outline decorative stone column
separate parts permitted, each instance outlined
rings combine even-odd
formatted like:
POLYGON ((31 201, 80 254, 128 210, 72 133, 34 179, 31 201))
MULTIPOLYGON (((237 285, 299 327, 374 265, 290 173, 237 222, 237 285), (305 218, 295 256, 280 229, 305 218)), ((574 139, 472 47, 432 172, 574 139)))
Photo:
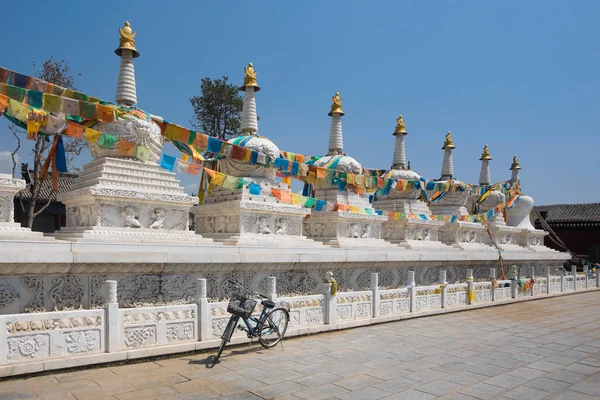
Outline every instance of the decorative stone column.
POLYGON ((32 240, 51 240, 51 238, 44 238, 43 232, 33 232, 28 228, 21 227, 19 223, 14 223, 14 198, 16 193, 26 188, 26 184, 25 180, 12 178, 11 174, 0 174, 0 240, 21 240, 25 239, 32 240))

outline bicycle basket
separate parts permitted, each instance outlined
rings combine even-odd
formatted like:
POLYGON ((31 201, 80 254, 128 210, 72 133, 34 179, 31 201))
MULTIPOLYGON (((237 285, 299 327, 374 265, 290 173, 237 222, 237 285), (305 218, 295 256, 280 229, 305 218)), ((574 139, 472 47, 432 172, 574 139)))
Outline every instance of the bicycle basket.
POLYGON ((237 294, 233 294, 230 300, 227 308, 227 312, 240 317, 246 319, 250 317, 258 301, 252 299, 241 296, 237 294))

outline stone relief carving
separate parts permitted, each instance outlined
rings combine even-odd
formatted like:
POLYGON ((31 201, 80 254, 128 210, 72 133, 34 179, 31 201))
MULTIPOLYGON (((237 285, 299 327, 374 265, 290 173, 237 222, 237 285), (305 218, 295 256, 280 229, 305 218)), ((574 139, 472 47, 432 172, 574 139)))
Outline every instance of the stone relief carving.
POLYGON ((354 223, 351 223, 350 226, 350 232, 349 237, 352 238, 359 238, 360 236, 359 231, 358 233, 359 227, 358 229, 358 224, 354 223))
POLYGON ((30 359, 49 355, 49 336, 46 334, 40 334, 36 335, 7 338, 8 350, 7 359, 11 360, 14 359, 30 359))
POLYGON ((194 299, 196 286, 196 281, 194 277, 190 275, 163 275, 161 281, 161 288, 160 292, 162 295, 162 301, 168 304, 186 304, 194 299))
POLYGON ((351 318, 352 310, 352 306, 350 305, 344 305, 342 306, 337 306, 336 309, 336 314, 338 319, 343 320, 347 320, 351 318))
POLYGON ((156 343, 156 326, 147 326, 143 327, 124 328, 125 338, 124 342, 127 347, 133 347, 135 348, 156 343))
POLYGON ((383 302, 380 302, 380 310, 379 308, 380 315, 385 315, 392 314, 393 312, 393 302, 391 301, 387 301, 383 302))
POLYGON ((27 313, 32 312, 45 312, 46 310, 44 304, 44 289, 43 278, 39 277, 23 277, 22 280, 23 286, 27 289, 33 294, 34 298, 30 302, 26 304, 23 311, 27 313))
POLYGON ((292 327, 296 327, 300 325, 300 311, 298 310, 293 310, 288 314, 290 315, 289 326, 292 327))
POLYGON ((104 294, 104 283, 107 279, 106 275, 99 275, 89 277, 90 287, 90 309, 103 308, 104 304, 106 300, 104 294))
POLYGON ((357 304, 356 308, 357 312, 357 318, 370 318, 371 316, 371 304, 369 303, 360 303, 362 304, 357 304))
POLYGON ((17 321, 7 322, 6 327, 8 333, 20 333, 38 331, 56 330, 83 327, 94 327, 102 325, 100 316, 85 316, 87 317, 67 318, 61 318, 27 321, 17 321))
POLYGON ((370 238, 371 236, 371 225, 368 225, 368 224, 363 227, 363 232, 361 236, 363 238, 370 238))
POLYGON ((323 322, 323 315, 322 308, 316 308, 314 309, 307 309, 306 312, 306 324, 309 325, 322 324, 323 322))
MULTIPOLYGON (((278 295, 282 296, 286 296, 294 294, 302 295, 313 293, 317 287, 318 283, 317 279, 316 279, 307 272, 278 272, 270 275, 276 277, 278 295)), ((267 279, 265 277, 258 286, 259 291, 266 292, 267 279)))
POLYGON ((0 284, 0 309, 6 308, 7 307, 14 303, 14 301, 18 298, 18 294, 9 286, 4 284, 0 284))
POLYGON ((164 209, 160 208, 155 208, 152 213, 150 226, 149 227, 153 229, 163 229, 164 222, 166 217, 166 212, 164 209))
POLYGON ((166 328, 166 336, 168 342, 188 340, 194 339, 194 324, 191 322, 185 322, 187 323, 172 324, 168 324, 166 328))
POLYGON ((7 199, 3 197, 0 197, 0 222, 13 222, 10 220, 8 220, 7 215, 8 215, 7 208, 7 199))
POLYGON ((70 353, 85 353, 100 350, 100 330, 87 330, 85 331, 77 331, 66 333, 64 335, 67 351, 70 353))
POLYGON ((139 222, 136 208, 132 206, 125 206, 122 211, 121 215, 125 223, 125 226, 131 228, 141 228, 143 225, 139 222))
POLYGON ((269 218, 264 216, 262 216, 258 218, 258 233, 261 234, 269 234, 272 232, 271 231, 269 227, 269 218))
POLYGON ((121 279, 118 283, 118 290, 119 304, 125 307, 132 307, 148 305, 154 305, 158 299, 160 291, 160 277, 157 275, 137 275, 121 279))
POLYGON ((229 217, 223 215, 215 217, 216 224, 215 222, 215 229, 217 233, 227 233, 228 229, 227 230, 227 225, 229 217))
POLYGON ((176 221, 171 230, 189 231, 189 218, 188 213, 183 211, 184 210, 176 210, 172 212, 173 216, 173 220, 176 221))
POLYGON ((287 222, 285 218, 278 218, 277 221, 275 234, 278 235, 285 235, 287 230, 287 222))
POLYGON ((54 286, 50 291, 50 297, 54 304, 54 311, 59 311, 80 309, 83 307, 82 303, 82 299, 85 293, 82 284, 82 278, 69 275, 70 276, 63 276, 52 280, 54 286))
POLYGON ((123 316, 123 325, 132 325, 142 323, 176 320, 194 320, 194 312, 191 308, 186 310, 170 311, 160 311, 147 313, 131 312, 125 312, 123 316))

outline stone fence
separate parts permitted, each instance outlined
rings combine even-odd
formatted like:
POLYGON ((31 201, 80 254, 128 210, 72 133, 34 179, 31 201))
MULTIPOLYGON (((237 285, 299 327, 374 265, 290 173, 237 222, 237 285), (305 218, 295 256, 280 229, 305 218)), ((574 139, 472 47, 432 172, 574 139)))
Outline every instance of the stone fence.
MULTIPOLYGON (((212 348, 220 345, 220 337, 230 316, 226 311, 228 302, 209 302, 207 295, 207 280, 198 278, 195 298, 188 304, 158 307, 120 308, 117 301, 117 282, 112 280, 105 281, 104 309, 4 315, 0 316, 0 346, 0 377, 94 364, 212 348)), ((440 271, 439 285, 416 286, 413 271, 408 272, 407 287, 394 289, 380 289, 378 273, 371 273, 371 290, 332 293, 328 284, 323 284, 323 294, 291 297, 277 297, 276 277, 269 277, 266 296, 289 309, 290 320, 286 337, 353 327, 435 314, 561 295, 600 288, 600 273, 579 275, 573 270, 571 275, 552 276, 548 266, 545 276, 535 276, 533 267, 526 278, 519 278, 516 271, 512 271, 509 280, 495 280, 496 269, 490 269, 489 281, 474 282, 472 270, 467 270, 467 279, 465 283, 447 284, 445 270, 440 271)), ((235 332, 232 345, 249 341, 244 332, 235 332)), ((255 311, 260 313, 260 303, 255 311)))

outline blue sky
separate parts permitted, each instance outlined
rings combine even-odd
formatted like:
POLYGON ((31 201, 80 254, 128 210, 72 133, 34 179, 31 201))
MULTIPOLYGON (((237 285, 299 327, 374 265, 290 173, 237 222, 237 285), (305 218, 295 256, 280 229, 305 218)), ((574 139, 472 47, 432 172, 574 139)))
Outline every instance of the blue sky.
MULTIPOLYGON (((600 51, 600 1, 516 1, 494 2, 468 1, 293 2, 59 2, 33 13, 42 19, 32 24, 20 17, 29 11, 14 4, 13 18, 3 18, 2 66, 33 75, 32 61, 40 64, 49 56, 69 59, 81 92, 114 101, 119 59, 112 51, 118 46, 118 28, 128 19, 135 32, 140 57, 135 61, 139 107, 187 127, 193 112, 188 98, 199 93, 200 79, 227 75, 234 84, 243 82, 243 67, 252 60, 262 89, 257 95, 260 134, 271 138, 281 149, 308 154, 326 153, 330 120, 327 114, 333 93, 340 91, 344 104, 343 126, 345 151, 369 168, 387 168, 391 165, 395 119, 402 112, 407 126, 407 155, 414 169, 428 179, 439 178, 443 153, 441 149, 446 131, 451 129, 455 143, 454 160, 456 177, 477 184, 482 146, 488 143, 492 156, 492 181, 507 180, 513 153, 519 156, 523 189, 540 204, 600 202, 599 169, 600 51)), ((4 119, 0 123, 0 157, 14 145, 4 119)), ((188 190, 193 191, 197 178, 189 175, 179 177, 188 190)), ((0 162, 0 172, 7 172, 7 162, 0 162)), ((79 163, 91 160, 87 154, 79 163)), ((166 152, 176 154, 171 146, 166 152)))

